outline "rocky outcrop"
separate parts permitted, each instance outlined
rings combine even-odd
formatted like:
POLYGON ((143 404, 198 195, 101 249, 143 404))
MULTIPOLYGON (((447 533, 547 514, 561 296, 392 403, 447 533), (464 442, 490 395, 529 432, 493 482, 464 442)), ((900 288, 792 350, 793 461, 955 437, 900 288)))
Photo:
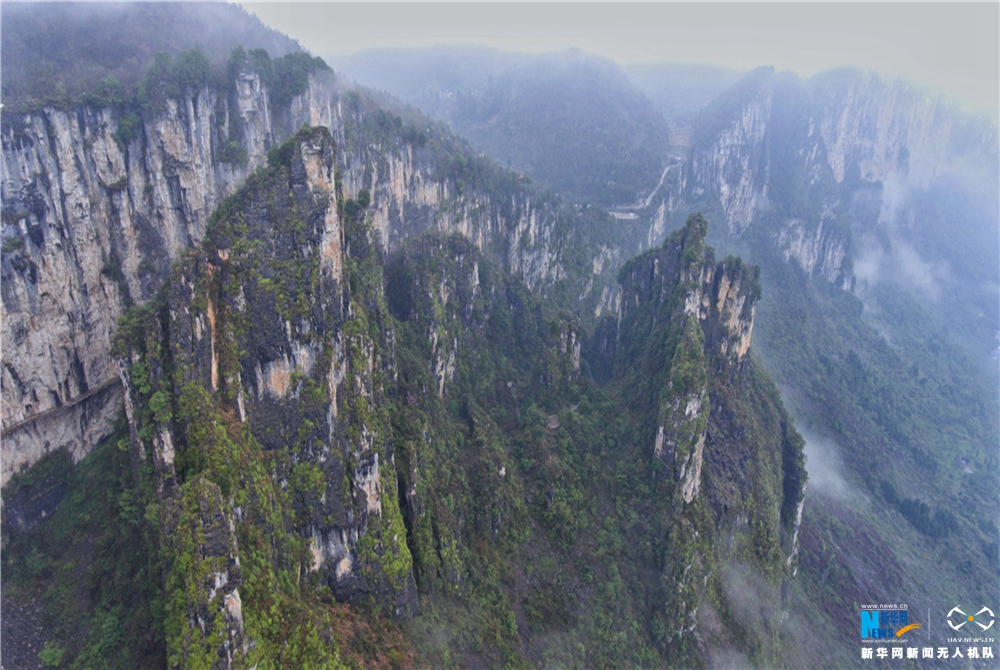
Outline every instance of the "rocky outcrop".
MULTIPOLYGON (((267 170, 257 173, 213 215, 202 244, 179 257, 161 293, 147 307, 130 309, 115 345, 129 399, 133 462, 151 464, 153 503, 167 511, 160 525, 162 547, 179 562, 176 576, 168 565, 167 595, 174 608, 167 612, 168 655, 184 666, 191 655, 221 659, 212 667, 237 667, 256 644, 243 629, 243 607, 261 608, 259 596, 271 570, 325 586, 338 601, 367 603, 401 617, 413 612, 416 591, 397 497, 395 463, 386 408, 387 386, 394 379, 393 340, 381 303, 381 257, 374 234, 357 215, 345 218, 336 187, 336 148, 327 129, 303 129, 279 148, 267 170), (241 598, 241 561, 255 565, 248 589, 255 599, 241 598), (268 544, 254 540, 260 532, 274 536, 268 544)), ((139 466, 136 479, 150 476, 139 466)))
MULTIPOLYGON (((585 265, 573 248, 580 243, 568 220, 575 216, 553 200, 540 199, 510 174, 484 160, 476 169, 496 173, 503 186, 489 191, 461 170, 445 170, 413 141, 405 140, 392 115, 314 76, 287 109, 272 109, 268 92, 256 72, 241 71, 227 96, 208 87, 165 102, 163 108, 136 113, 108 109, 48 110, 3 118, 4 228, 2 308, 4 355, 2 376, 3 482, 53 449, 66 448, 79 460, 109 431, 122 399, 110 350, 118 320, 128 305, 149 301, 166 279, 171 264, 203 240, 211 212, 253 172, 267 163, 267 152, 304 125, 328 127, 338 146, 336 168, 322 188, 333 189, 338 182, 344 198, 354 198, 363 188, 372 194, 367 213, 384 250, 391 252, 409 238, 433 229, 461 234, 532 288, 567 283, 588 311, 599 315, 608 306, 613 267, 603 264, 586 272, 566 265, 567 257, 585 265), (223 161, 234 142, 246 152, 246 163, 223 161)), ((447 132, 433 130, 429 151, 473 161, 447 132)), ((337 236, 328 234, 321 247, 329 272, 338 273, 337 236)), ((587 243, 599 253, 616 255, 616 245, 599 237, 587 243)), ((586 239, 608 234, 606 226, 587 226, 586 239)), ((278 383, 287 373, 261 369, 278 383)), ((589 218, 605 216, 596 209, 584 213, 589 218)))
MULTIPOLYGON (((756 235, 767 239, 787 260, 796 262, 808 275, 819 276, 845 289, 853 288, 853 236, 862 232, 850 209, 857 189, 903 181, 908 189, 924 189, 944 170, 953 170, 958 164, 984 166, 996 174, 996 124, 983 123, 899 80, 884 80, 873 73, 853 70, 828 71, 803 82, 789 75, 758 69, 707 107, 697 121, 685 195, 688 202, 719 203, 732 236, 756 235)), ((885 209, 892 211, 898 206, 892 193, 884 193, 885 209)))
POLYGON ((121 389, 82 398, 91 390, 116 381, 118 375, 111 358, 111 340, 126 305, 153 297, 180 251, 202 240, 210 213, 264 158, 267 134, 250 109, 266 104, 266 90, 239 89, 233 109, 211 89, 192 91, 181 100, 167 100, 165 109, 144 120, 108 109, 82 108, 73 112, 52 109, 13 118, 3 117, 3 239, 17 250, 3 252, 3 326, 4 364, 2 389, 4 438, 2 481, 50 450, 68 446, 75 459, 83 457, 108 430, 121 405, 121 389), (231 165, 216 158, 226 142, 229 114, 238 115, 253 150, 247 166, 231 165))
POLYGON ((607 332, 599 333, 602 341, 590 346, 616 357, 616 376, 636 406, 651 406, 648 418, 651 456, 655 468, 667 481, 663 503, 674 519, 662 574, 667 628, 676 641, 697 633, 707 584, 743 545, 766 545, 769 556, 759 567, 790 576, 796 547, 796 512, 803 496, 804 477, 800 439, 790 426, 775 389, 760 382, 757 366, 749 354, 756 302, 760 296, 759 269, 731 256, 718 262, 705 242, 707 222, 697 214, 660 246, 627 263, 620 274, 622 298, 614 346, 607 332), (749 424, 754 408, 767 405, 776 412, 761 424, 749 424), (697 510, 709 510, 710 523, 697 510))
MULTIPOLYGON (((170 303, 175 363, 182 372, 177 385, 193 382, 228 399, 265 449, 291 451, 292 468, 317 468, 326 484, 304 498, 303 518, 310 522, 299 531, 313 542, 313 568, 325 575, 336 597, 351 601, 377 588, 399 591, 390 608, 403 612, 412 596, 412 577, 397 574, 397 583, 385 587, 361 572, 373 557, 359 555, 358 543, 399 518, 398 506, 386 504, 385 496, 395 499, 395 478, 387 425, 379 417, 385 394, 384 381, 392 376, 391 335, 377 326, 381 318, 371 295, 360 293, 358 282, 371 291, 381 292, 377 256, 363 231, 346 236, 335 194, 335 147, 327 129, 300 132, 290 143, 288 165, 273 166, 265 178, 255 178, 230 209, 222 209, 217 227, 209 233, 208 255, 193 267, 193 275, 180 275, 170 303), (353 292, 342 273, 349 258, 353 266, 353 292), (341 482, 350 481, 351 494, 344 498, 341 482)), ((407 551, 399 538, 378 550, 389 552, 407 551)))
MULTIPOLYGON (((704 238, 708 224, 700 215, 689 218, 685 228, 673 235, 660 247, 629 262, 622 272, 622 308, 619 317, 619 338, 631 338, 646 330, 671 329, 677 342, 672 350, 634 352, 638 360, 651 356, 658 358, 663 370, 653 453, 679 483, 682 500, 690 504, 700 491, 702 470, 709 413, 709 370, 718 371, 719 364, 710 361, 726 361, 721 365, 739 367, 747 356, 753 327, 755 304, 759 296, 759 269, 743 264, 737 257, 715 262, 711 249, 705 249, 704 238)), ((618 362, 627 369, 638 361, 624 358, 618 362)), ((619 342, 618 350, 630 351, 631 344, 619 342)))

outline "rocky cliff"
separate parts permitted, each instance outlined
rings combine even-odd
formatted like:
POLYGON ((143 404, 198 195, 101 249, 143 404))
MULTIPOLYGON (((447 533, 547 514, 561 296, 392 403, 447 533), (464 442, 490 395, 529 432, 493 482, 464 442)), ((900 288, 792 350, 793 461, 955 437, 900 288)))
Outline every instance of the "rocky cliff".
POLYGON ((690 202, 719 203, 732 236, 764 236, 788 260, 794 260, 807 274, 819 276, 849 289, 853 284, 854 239, 873 234, 873 225, 856 211, 856 199, 874 190, 882 200, 880 219, 891 218, 910 189, 924 189, 958 165, 996 170, 996 125, 966 115, 943 101, 898 80, 885 80, 873 73, 854 70, 836 70, 823 73, 803 82, 788 74, 764 69, 755 71, 704 109, 695 125, 695 145, 689 160, 686 199, 690 202))
MULTIPOLYGON (((759 288, 757 270, 734 258, 715 260, 701 216, 617 273, 626 257, 666 229, 667 201, 650 225, 615 220, 597 208, 569 205, 470 151, 464 143, 412 112, 390 110, 313 72, 296 95, 281 104, 248 57, 234 60, 228 91, 196 87, 146 106, 4 116, 4 458, 5 476, 64 446, 79 460, 110 431, 121 406, 127 418, 114 447, 126 465, 112 506, 146 543, 157 627, 168 667, 251 667, 267 661, 298 668, 334 664, 344 649, 335 604, 417 620, 414 631, 428 665, 601 665, 707 662, 720 616, 735 625, 733 566, 750 566, 771 602, 790 573, 803 483, 801 444, 772 386, 749 352, 759 288), (439 644, 423 629, 438 626, 443 616, 455 634, 439 644), (584 334, 599 322, 599 350, 592 350, 584 334)), ((771 622, 771 610, 744 640, 718 639, 720 646, 771 655, 773 642, 757 632, 771 622)), ((17 481, 19 501, 35 494, 30 477, 17 481)), ((663 180, 671 198, 684 180, 671 171, 663 180)))
POLYGON ((587 314, 607 309, 613 268, 591 263, 590 251, 621 258, 603 214, 595 209, 572 210, 520 183, 516 175, 477 158, 444 130, 418 130, 365 98, 312 76, 305 90, 284 108, 274 108, 265 83, 251 67, 238 72, 228 93, 202 87, 140 114, 120 109, 46 109, 34 114, 5 115, 2 129, 4 170, 3 337, 3 481, 52 450, 66 447, 79 460, 109 429, 122 397, 109 349, 117 321, 128 305, 148 301, 165 280, 171 263, 202 241, 210 213, 254 171, 265 164, 268 151, 304 124, 328 127, 338 146, 337 171, 346 199, 368 190, 371 200, 368 215, 386 252, 428 229, 461 233, 532 287, 545 287, 555 296, 573 293, 587 314))
POLYGON ((76 459, 84 456, 108 429, 121 404, 121 390, 110 354, 111 338, 127 304, 146 301, 156 293, 177 255, 201 240, 211 211, 265 160, 261 135, 270 132, 253 110, 266 106, 266 93, 251 85, 238 88, 233 100, 220 99, 212 89, 197 90, 181 100, 169 100, 164 110, 139 123, 109 109, 45 110, 35 114, 5 115, 2 129, 4 226, 3 283, 3 401, 4 451, 2 480, 54 448, 69 447, 76 459), (246 166, 228 164, 217 158, 228 139, 229 115, 245 127, 251 153, 246 166))
POLYGON ((760 615, 774 622, 780 614, 778 590, 790 572, 805 480, 801 438, 795 432, 774 388, 749 353, 756 301, 760 296, 759 269, 732 257, 717 261, 711 248, 705 245, 706 221, 697 214, 661 245, 626 263, 621 272, 622 300, 615 331, 615 381, 633 406, 644 407, 641 435, 650 435, 649 455, 666 484, 664 506, 672 511, 662 573, 664 626, 674 644, 691 635, 704 652, 715 633, 711 622, 721 604, 734 598, 731 566, 753 556, 754 570, 763 575, 757 585, 760 597, 770 603, 771 611, 760 615), (769 416, 764 425, 750 426, 749 416, 769 416))
POLYGON ((714 102, 702 113, 697 131, 697 139, 701 145, 709 144, 691 153, 689 187, 691 197, 698 198, 707 192, 716 194, 721 204, 730 232, 736 235, 743 233, 752 221, 759 203, 766 201, 770 169, 765 142, 765 136, 774 102, 774 95, 771 69, 757 70, 714 102))
POLYGON ((115 345, 132 410, 130 420, 136 480, 151 478, 153 498, 146 502, 161 509, 159 532, 166 560, 167 650, 171 665, 190 666, 198 657, 219 658, 218 667, 249 667, 278 632, 267 622, 263 591, 270 580, 296 575, 286 591, 293 598, 305 584, 323 585, 341 602, 367 602, 400 616, 412 610, 415 595, 404 526, 397 503, 395 467, 385 397, 394 377, 393 338, 378 297, 382 294, 380 254, 367 226, 355 216, 345 219, 337 193, 335 145, 326 128, 303 130, 273 152, 267 170, 253 175, 237 195, 225 200, 209 222, 206 237, 198 247, 184 252, 155 301, 129 311, 115 345), (270 533, 276 546, 257 544, 270 533))

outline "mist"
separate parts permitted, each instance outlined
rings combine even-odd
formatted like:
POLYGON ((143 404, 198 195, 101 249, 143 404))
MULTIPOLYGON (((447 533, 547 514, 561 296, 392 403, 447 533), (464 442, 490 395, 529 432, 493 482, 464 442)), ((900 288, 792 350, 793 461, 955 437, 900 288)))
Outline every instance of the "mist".
POLYGON ((201 2, 169 3, 150 2, 130 3, 108 2, 59 3, 51 2, 3 2, 3 21, 18 28, 4 31, 0 57, 3 64, 2 90, 5 107, 53 102, 53 95, 72 100, 95 90, 102 81, 112 81, 127 88, 141 80, 157 52, 165 52, 174 56, 185 50, 198 48, 213 63, 224 63, 236 46, 266 49, 273 58, 303 49, 298 42, 267 27, 257 18, 230 4, 201 2))
POLYGON ((880 241, 878 236, 870 233, 858 237, 860 250, 854 264, 856 287, 859 297, 865 298, 869 289, 882 282, 889 282, 898 287, 916 294, 936 303, 953 281, 950 265, 944 261, 931 262, 923 258, 909 241, 901 237, 890 238, 887 242, 880 241))
POLYGON ((833 439, 818 436, 807 429, 799 427, 799 431, 805 440, 804 452, 806 459, 806 468, 808 476, 809 495, 820 494, 840 500, 846 500, 857 493, 846 482, 843 474, 845 470, 841 454, 841 449, 833 439))
POLYGON ((977 119, 965 120, 954 124, 947 154, 934 161, 918 154, 874 187, 855 196, 852 211, 854 293, 864 304, 866 321, 892 343, 906 326, 899 319, 922 318, 925 332, 936 330, 946 333, 985 374, 995 378, 996 325, 1000 320, 1000 304, 997 299, 1000 276, 1000 183, 997 172, 996 135, 977 119), (973 137, 979 137, 979 145, 973 146, 973 137), (901 312, 904 302, 911 305, 901 312))

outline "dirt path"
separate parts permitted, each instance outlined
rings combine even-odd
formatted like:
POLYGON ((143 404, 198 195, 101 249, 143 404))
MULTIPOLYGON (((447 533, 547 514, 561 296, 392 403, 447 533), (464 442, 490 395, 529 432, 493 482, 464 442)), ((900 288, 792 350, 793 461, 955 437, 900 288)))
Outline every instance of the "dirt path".
POLYGON ((68 401, 62 405, 38 412, 22 420, 7 427, 0 429, 0 437, 5 437, 25 426, 33 423, 41 419, 64 412, 72 408, 81 402, 104 390, 116 385, 121 384, 121 379, 116 377, 108 380, 84 393, 68 401))

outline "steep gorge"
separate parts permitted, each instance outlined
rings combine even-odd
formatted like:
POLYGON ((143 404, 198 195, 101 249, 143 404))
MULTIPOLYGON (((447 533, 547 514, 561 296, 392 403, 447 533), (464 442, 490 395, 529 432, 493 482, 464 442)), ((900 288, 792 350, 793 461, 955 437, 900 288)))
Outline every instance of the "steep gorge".
POLYGON ((229 94, 209 88, 191 91, 140 117, 120 110, 83 108, 71 113, 52 108, 31 114, 6 114, 3 131, 4 183, 3 323, 5 347, 17 347, 18 355, 5 358, 3 392, 4 453, 2 481, 50 451, 67 446, 78 460, 109 430, 121 396, 109 350, 115 326, 127 305, 148 301, 163 282, 171 263, 202 240, 210 213, 266 160, 267 152, 304 124, 328 127, 338 145, 338 172, 346 194, 353 195, 364 189, 371 193, 370 217, 385 250, 392 250, 409 237, 431 228, 462 233, 533 287, 546 287, 559 298, 575 294, 586 309, 598 313, 609 306, 610 269, 596 266, 588 273, 590 251, 622 259, 605 217, 595 210, 569 211, 566 205, 534 195, 511 174, 472 157, 447 132, 428 126, 431 137, 411 126, 405 140, 400 118, 312 76, 306 90, 285 109, 271 109, 267 87, 251 68, 237 75, 229 94), (245 148, 246 164, 223 159, 233 141, 245 148), (82 399, 92 388, 102 391, 82 399))
POLYGON ((982 594, 997 566, 996 526, 972 513, 974 499, 996 501, 996 377, 995 352, 997 241, 997 126, 993 119, 972 115, 909 84, 854 70, 830 71, 805 81, 766 69, 752 72, 701 112, 679 200, 727 224, 728 231, 711 238, 717 246, 739 253, 761 266, 763 297, 759 305, 754 347, 782 389, 781 393, 810 437, 810 467, 818 480, 803 508, 801 571, 789 596, 803 616, 829 622, 834 635, 822 649, 802 645, 789 656, 793 665, 851 664, 857 630, 843 615, 874 592, 884 603, 904 597, 934 612, 966 593, 982 594), (976 547, 957 567, 947 557, 965 547, 976 547), (913 546, 922 547, 919 561, 908 558, 913 546), (832 472, 836 486, 824 485, 822 477, 832 472), (843 463, 830 468, 829 455, 843 463))
MULTIPOLYGON (((5 536, 18 550, 45 534, 49 515, 69 514, 31 465, 67 452, 75 462, 92 453, 113 463, 110 516, 142 546, 112 548, 101 560, 125 565, 141 558, 142 597, 130 602, 116 591, 111 611, 82 612, 69 653, 83 659, 110 644, 101 635, 151 622, 143 649, 168 667, 342 667, 359 635, 371 660, 379 635, 357 623, 385 614, 422 663, 438 666, 707 664, 718 650, 737 650, 761 664, 779 656, 783 585, 792 578, 804 483, 800 437, 749 346, 760 289, 758 271, 734 257, 716 261, 699 215, 657 247, 666 212, 653 227, 619 221, 594 208, 568 204, 475 154, 447 131, 314 71, 287 104, 279 104, 245 53, 226 86, 194 86, 142 109, 114 106, 3 114, 3 388, 5 536), (769 607, 746 612, 737 593, 749 582, 769 607)), ((47 580, 55 589, 74 567, 37 563, 34 551, 5 556, 5 580, 47 580)), ((124 634, 116 664, 133 660, 124 634)))
POLYGON ((795 262, 810 276, 817 276, 850 290, 856 280, 853 264, 862 250, 858 245, 881 227, 891 226, 904 197, 929 188, 955 172, 976 188, 976 172, 996 173, 997 129, 986 119, 971 115, 900 80, 883 79, 874 73, 848 69, 828 71, 802 81, 790 73, 775 73, 772 68, 762 68, 751 73, 705 108, 696 122, 685 193, 688 203, 718 202, 733 237, 765 237, 787 260, 795 262), (857 202, 873 196, 883 202, 874 222, 869 220, 857 202))
MULTIPOLYGON (((455 615, 453 601, 477 613, 470 633, 493 641, 481 648, 456 637, 444 647, 419 651, 426 662, 571 662, 602 666, 627 657, 646 664, 660 657, 686 663, 708 656, 713 641, 765 658, 778 652, 765 632, 777 622, 781 607, 746 623, 745 642, 738 643, 708 622, 729 611, 730 562, 753 565, 775 604, 794 551, 794 508, 802 496, 801 451, 771 439, 785 430, 776 423, 745 434, 761 406, 791 425, 747 353, 758 289, 753 270, 730 258, 717 265, 704 244, 705 222, 700 218, 622 273, 621 327, 636 336, 614 336, 640 358, 613 355, 611 394, 586 381, 581 368, 584 333, 572 315, 550 317, 527 283, 459 234, 430 233, 413 237, 384 258, 374 217, 344 195, 337 144, 325 127, 305 128, 269 153, 268 164, 211 215, 201 244, 179 253, 153 299, 127 311, 110 350, 126 389, 131 479, 163 571, 165 653, 168 667, 247 667, 266 660, 336 666, 339 644, 330 631, 330 600, 362 605, 406 618, 422 608, 415 624, 455 615), (632 621, 648 606, 655 616, 640 630, 605 625, 609 617, 632 621), (572 561, 578 577, 531 569, 533 557, 546 565, 572 561), (552 647, 548 634, 560 629, 580 646, 552 647), (750 470, 731 468, 735 449, 756 464, 750 470), (626 535, 640 537, 638 553, 618 552, 626 535), (651 394, 621 414, 635 388, 651 394), (572 603, 586 604, 584 618, 562 613, 572 603), (668 373, 647 377, 665 358, 673 361, 668 373), (645 326, 636 314, 658 314, 645 326), (625 597, 607 601, 606 588, 625 597), (327 639, 325 651, 309 642, 327 639)), ((414 633, 418 649, 430 639, 414 633)))

